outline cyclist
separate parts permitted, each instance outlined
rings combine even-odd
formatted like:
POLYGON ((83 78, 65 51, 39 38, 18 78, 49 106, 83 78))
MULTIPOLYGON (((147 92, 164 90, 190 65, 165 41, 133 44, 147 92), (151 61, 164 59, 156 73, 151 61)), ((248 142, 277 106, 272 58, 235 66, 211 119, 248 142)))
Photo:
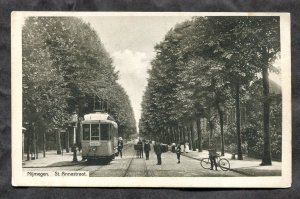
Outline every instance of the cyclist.
POLYGON ((218 157, 218 153, 217 153, 215 148, 211 146, 209 150, 208 148, 209 153, 209 157, 211 165, 210 171, 211 170, 213 170, 213 166, 215 166, 215 170, 219 170, 217 168, 216 158, 218 157))

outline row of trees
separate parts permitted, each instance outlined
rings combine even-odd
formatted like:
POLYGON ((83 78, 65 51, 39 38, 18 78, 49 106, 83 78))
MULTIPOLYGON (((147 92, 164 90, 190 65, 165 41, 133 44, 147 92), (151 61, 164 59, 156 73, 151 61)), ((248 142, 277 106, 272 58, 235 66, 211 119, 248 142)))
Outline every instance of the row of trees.
MULTIPOLYGON (((204 135, 202 135, 203 121, 209 130, 207 147, 216 141, 212 140, 218 135, 214 131, 220 131, 221 149, 223 155, 225 150, 224 123, 224 114, 229 107, 235 107, 235 120, 234 125, 236 149, 234 150, 238 155, 238 159, 242 159, 241 108, 241 104, 258 102, 253 100, 249 94, 254 82, 260 82, 262 86, 257 92, 257 96, 251 96, 256 98, 261 94, 262 115, 258 114, 256 118, 257 124, 254 129, 262 133, 253 139, 262 139, 262 164, 271 165, 270 120, 269 71, 276 71, 272 64, 279 55, 280 50, 279 17, 196 17, 191 20, 179 24, 168 32, 163 41, 155 46, 156 56, 152 62, 152 68, 149 72, 149 79, 142 103, 142 115, 139 125, 140 133, 146 136, 161 139, 165 142, 173 142, 186 141, 186 135, 191 147, 195 149, 195 131, 198 139, 197 147, 201 152, 204 135), (258 125, 262 120, 262 126, 258 125)), ((230 125, 226 123, 226 130, 230 125)))
MULTIPOLYGON (((124 89, 117 83, 118 75, 113 65, 112 60, 101 42, 99 37, 90 25, 75 17, 30 17, 25 20, 22 33, 23 98, 23 125, 26 129, 27 145, 27 152, 37 151, 38 146, 42 147, 44 151, 47 140, 51 140, 54 134, 59 129, 66 129, 72 114, 76 113, 79 119, 83 118, 84 114, 92 112, 94 108, 94 100, 95 96, 103 101, 108 102, 109 112, 119 125, 119 132, 121 136, 128 137, 132 134, 136 134, 136 125, 131 105, 128 97, 124 89)), ((77 138, 79 134, 79 128, 77 128, 77 138)))

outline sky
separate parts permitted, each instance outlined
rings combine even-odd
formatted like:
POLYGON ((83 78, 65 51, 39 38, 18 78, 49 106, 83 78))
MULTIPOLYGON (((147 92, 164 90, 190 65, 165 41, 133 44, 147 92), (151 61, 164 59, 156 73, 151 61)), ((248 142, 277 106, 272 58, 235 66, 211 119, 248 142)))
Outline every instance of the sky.
POLYGON ((119 78, 118 82, 123 86, 127 93, 131 102, 133 109, 137 125, 138 125, 139 119, 141 115, 141 104, 144 91, 147 85, 147 76, 148 78, 147 70, 150 69, 150 63, 154 56, 154 46, 163 40, 167 32, 178 23, 182 22, 191 18, 186 16, 154 16, 150 17, 144 16, 101 16, 99 17, 81 17, 85 22, 89 22, 92 27, 96 30, 105 48, 113 59, 114 66, 119 73, 119 78))
MULTIPOLYGON (((147 85, 147 76, 148 78, 147 70, 150 69, 150 61, 155 57, 154 48, 155 44, 161 42, 168 31, 178 23, 191 19, 191 16, 110 16, 99 16, 95 17, 81 17, 84 21, 89 23, 97 32, 105 48, 113 59, 113 63, 117 71, 119 71, 119 78, 118 82, 123 86, 128 95, 132 105, 138 129, 138 124, 141 114, 141 104, 144 91, 147 85)), ((280 76, 270 72, 270 78, 278 84, 281 85, 281 80, 280 76)), ((279 60, 276 60, 275 65, 278 69, 280 65, 279 60)))

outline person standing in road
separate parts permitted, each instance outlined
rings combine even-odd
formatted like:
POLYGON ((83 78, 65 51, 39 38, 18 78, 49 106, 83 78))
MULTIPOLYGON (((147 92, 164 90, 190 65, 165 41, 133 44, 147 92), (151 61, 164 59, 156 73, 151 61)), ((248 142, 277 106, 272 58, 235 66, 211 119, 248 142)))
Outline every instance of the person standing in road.
POLYGON ((142 152, 143 148, 142 150, 143 145, 141 140, 139 140, 137 144, 138 150, 137 149, 138 154, 138 158, 142 158, 142 152))
POLYGON ((146 160, 149 160, 149 152, 151 149, 151 148, 150 144, 148 140, 147 139, 144 145, 144 149, 146 157, 146 160))
POLYGON ((157 141, 154 148, 157 158, 157 165, 161 165, 162 164, 161 157, 162 151, 162 147, 159 141, 157 141))
POLYGON ((142 140, 141 154, 142 159, 143 158, 144 150, 144 146, 145 140, 142 140))
POLYGON ((177 144, 176 152, 178 163, 177 161, 178 165, 180 162, 181 148, 180 144, 177 144))
POLYGON ((118 156, 119 154, 122 159, 122 153, 123 145, 123 141, 122 137, 119 137, 118 144, 118 156))

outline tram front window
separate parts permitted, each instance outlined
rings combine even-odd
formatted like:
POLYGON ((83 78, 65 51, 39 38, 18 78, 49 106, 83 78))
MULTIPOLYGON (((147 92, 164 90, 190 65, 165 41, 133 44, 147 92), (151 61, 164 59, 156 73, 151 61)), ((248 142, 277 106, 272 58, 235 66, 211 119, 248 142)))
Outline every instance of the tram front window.
POLYGON ((83 140, 90 140, 90 124, 83 124, 83 140))
POLYGON ((99 136, 100 138, 99 133, 99 124, 91 124, 91 140, 99 140, 99 136))
POLYGON ((109 138, 109 124, 101 124, 101 140, 108 140, 109 138))

